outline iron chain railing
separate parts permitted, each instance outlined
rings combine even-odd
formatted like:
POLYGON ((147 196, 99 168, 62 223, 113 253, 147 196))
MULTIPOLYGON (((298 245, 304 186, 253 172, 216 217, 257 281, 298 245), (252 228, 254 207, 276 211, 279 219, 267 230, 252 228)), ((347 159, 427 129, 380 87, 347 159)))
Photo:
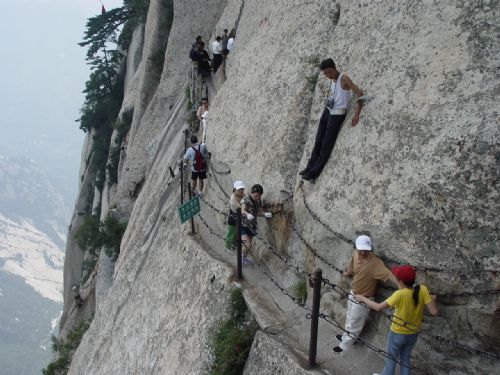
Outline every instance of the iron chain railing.
MULTIPOLYGON (((317 222, 339 239, 353 246, 355 242, 342 234, 336 231, 332 228, 319 217, 311 208, 307 202, 303 186, 301 182, 300 187, 301 193, 304 206, 313 220, 317 222)), ((415 266, 415 269, 424 272, 444 272, 454 274, 468 274, 491 273, 495 274, 500 272, 500 270, 484 269, 475 269, 470 270, 464 269, 463 270, 448 268, 450 267, 442 268, 435 267, 429 266, 415 266)), ((391 260, 392 262, 401 264, 405 262, 395 262, 391 260)))

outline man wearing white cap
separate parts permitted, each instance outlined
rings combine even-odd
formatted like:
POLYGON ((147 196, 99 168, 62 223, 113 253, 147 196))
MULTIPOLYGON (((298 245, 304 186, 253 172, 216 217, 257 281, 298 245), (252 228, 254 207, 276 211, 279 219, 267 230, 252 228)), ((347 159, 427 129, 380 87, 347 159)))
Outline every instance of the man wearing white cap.
POLYGON ((335 335, 340 342, 339 346, 334 347, 333 351, 339 353, 348 348, 354 343, 361 332, 368 316, 370 309, 363 305, 357 304, 353 294, 362 295, 372 300, 375 294, 378 280, 386 281, 391 280, 397 287, 397 282, 395 277, 379 258, 373 253, 371 239, 367 235, 362 235, 356 238, 355 245, 356 249, 347 268, 343 273, 344 277, 353 277, 351 289, 347 306, 347 311, 345 325, 345 330, 351 334, 335 335))
POLYGON ((233 244, 234 244, 236 231, 236 219, 237 209, 241 207, 240 201, 244 196, 244 192, 245 186, 243 181, 236 181, 233 186, 233 193, 231 197, 230 196, 228 219, 227 223, 228 225, 225 240, 225 246, 227 249, 231 249, 233 244))

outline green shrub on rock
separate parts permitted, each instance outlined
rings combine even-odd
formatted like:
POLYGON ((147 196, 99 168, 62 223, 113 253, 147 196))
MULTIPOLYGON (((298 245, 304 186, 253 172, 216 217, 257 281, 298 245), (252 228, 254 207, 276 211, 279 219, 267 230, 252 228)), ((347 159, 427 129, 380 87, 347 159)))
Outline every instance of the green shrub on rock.
POLYGON ((55 353, 58 353, 58 358, 49 364, 46 368, 42 370, 42 375, 64 375, 68 372, 72 357, 79 345, 84 334, 90 326, 91 320, 86 321, 80 321, 68 334, 65 340, 52 337, 52 348, 55 353))
POLYGON ((247 307, 243 297, 241 289, 233 289, 230 294, 230 304, 229 317, 218 322, 212 330, 209 344, 211 356, 211 364, 207 374, 212 375, 241 375, 248 357, 255 334, 259 326, 254 319, 249 316, 247 307))

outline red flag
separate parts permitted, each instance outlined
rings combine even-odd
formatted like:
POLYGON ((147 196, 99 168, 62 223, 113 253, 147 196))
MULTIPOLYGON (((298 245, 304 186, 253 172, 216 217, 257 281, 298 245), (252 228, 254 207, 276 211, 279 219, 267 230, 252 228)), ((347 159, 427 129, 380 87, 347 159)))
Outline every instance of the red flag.
POLYGON ((104 5, 102 5, 102 14, 103 16, 106 12, 104 5))

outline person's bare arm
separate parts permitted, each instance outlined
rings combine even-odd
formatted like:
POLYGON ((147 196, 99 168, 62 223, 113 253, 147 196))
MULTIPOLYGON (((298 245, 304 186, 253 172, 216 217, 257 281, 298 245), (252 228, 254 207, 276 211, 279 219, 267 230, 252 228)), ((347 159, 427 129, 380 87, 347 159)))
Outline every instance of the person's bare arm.
POLYGON ((390 274, 387 280, 392 282, 393 285, 397 288, 400 286, 398 285, 396 276, 391 272, 390 273, 390 274))
POLYGON ((351 256, 351 259, 348 265, 344 271, 343 270, 342 276, 347 277, 351 277, 353 274, 353 260, 351 256))
POLYGON ((388 302, 384 301, 380 303, 373 301, 366 297, 358 294, 354 296, 357 301, 365 303, 369 308, 374 310, 377 311, 381 311, 389 307, 388 302))
POLYGON ((431 295, 431 302, 429 302, 426 306, 429 311, 431 315, 435 316, 438 315, 438 310, 435 303, 436 299, 436 295, 431 295))
POLYGON ((359 121, 359 119, 362 107, 362 102, 358 99, 363 95, 363 91, 356 85, 352 82, 352 81, 348 76, 344 74, 342 77, 342 82, 340 82, 346 85, 357 97, 357 102, 354 116, 353 117, 351 123, 353 127, 356 126, 359 121))

